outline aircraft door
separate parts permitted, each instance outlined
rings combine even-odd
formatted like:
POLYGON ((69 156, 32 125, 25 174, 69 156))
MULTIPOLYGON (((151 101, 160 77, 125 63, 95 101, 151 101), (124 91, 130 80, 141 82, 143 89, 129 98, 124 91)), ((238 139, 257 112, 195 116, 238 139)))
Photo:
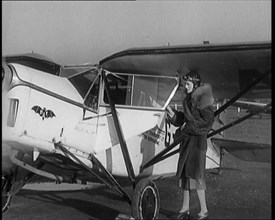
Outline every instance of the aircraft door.
MULTIPOLYGON (((121 129, 125 140, 127 144, 129 153, 132 161, 135 174, 139 173, 139 166, 166 146, 158 142, 163 139, 159 133, 164 124, 165 109, 175 92, 178 86, 177 78, 173 77, 168 77, 144 75, 140 75, 117 73, 108 73, 107 78, 110 91, 111 100, 115 106, 121 129)), ((100 111, 100 115, 106 117, 99 117, 98 137, 99 137, 95 151, 99 160, 106 164, 108 170, 117 175, 124 175, 126 173, 125 163, 119 146, 119 142, 107 94, 104 92, 101 98, 100 111)))

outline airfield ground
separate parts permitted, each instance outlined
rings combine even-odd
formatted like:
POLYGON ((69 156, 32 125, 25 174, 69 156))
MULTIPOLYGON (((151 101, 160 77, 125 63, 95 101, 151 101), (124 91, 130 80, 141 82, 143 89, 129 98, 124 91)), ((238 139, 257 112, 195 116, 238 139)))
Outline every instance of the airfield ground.
MULTIPOLYGON (((224 159, 224 169, 220 175, 212 174, 210 170, 206 172, 207 189, 206 193, 210 215, 208 219, 271 219, 271 163, 266 163, 244 162, 226 153, 224 159)), ((27 220, 66 219, 116 219, 120 213, 130 216, 131 212, 130 206, 125 202, 115 193, 107 187, 103 186, 95 186, 88 190, 68 191, 47 191, 45 185, 41 184, 40 187, 43 191, 30 190, 35 187, 30 185, 21 191, 15 196, 12 206, 7 214, 1 217, 4 220, 27 220)), ((179 210, 182 197, 177 186, 175 178, 167 178, 156 182, 160 192, 161 208, 160 215, 160 219, 168 219, 179 210)), ((199 211, 199 206, 196 193, 192 191, 190 207, 192 215, 196 215, 199 211)), ((130 186, 124 188, 127 193, 131 194, 132 190, 130 186)))

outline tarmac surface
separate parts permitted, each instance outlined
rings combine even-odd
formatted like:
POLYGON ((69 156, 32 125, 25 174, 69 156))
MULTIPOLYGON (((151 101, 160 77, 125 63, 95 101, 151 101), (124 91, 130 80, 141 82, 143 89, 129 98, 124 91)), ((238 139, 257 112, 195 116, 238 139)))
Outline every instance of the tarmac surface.
MULTIPOLYGON (((217 170, 207 170, 206 175, 206 179, 207 189, 206 194, 208 209, 210 214, 208 219, 272 219, 271 202, 271 163, 261 163, 241 161, 225 152, 223 169, 220 175, 211 173, 217 170)), ((14 198, 9 212, 2 216, 2 220, 22 220, 71 219, 85 220, 104 219, 115 219, 122 213, 129 217, 131 214, 131 208, 119 195, 107 187, 102 185, 97 185, 93 186, 89 189, 75 190, 64 187, 62 191, 56 191, 48 186, 41 183, 39 188, 44 190, 39 191, 35 189, 35 185, 28 185, 19 192, 14 198)), ((160 193, 161 207, 159 219, 171 219, 171 216, 177 213, 180 208, 182 197, 175 177, 171 177, 156 181, 160 193)), ((195 216, 199 211, 199 202, 195 191, 190 193, 190 209, 191 215, 195 216)), ((130 185, 123 188, 131 196, 133 191, 130 185)))

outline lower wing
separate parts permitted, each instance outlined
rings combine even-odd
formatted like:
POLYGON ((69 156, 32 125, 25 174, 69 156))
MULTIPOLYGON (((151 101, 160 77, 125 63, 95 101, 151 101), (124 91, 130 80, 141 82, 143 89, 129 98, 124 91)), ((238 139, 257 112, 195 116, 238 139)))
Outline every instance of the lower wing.
POLYGON ((268 144, 252 143, 241 141, 231 140, 219 138, 211 138, 212 142, 217 145, 222 149, 224 149, 234 156, 238 158, 246 161, 265 162, 271 162, 271 145, 268 144))

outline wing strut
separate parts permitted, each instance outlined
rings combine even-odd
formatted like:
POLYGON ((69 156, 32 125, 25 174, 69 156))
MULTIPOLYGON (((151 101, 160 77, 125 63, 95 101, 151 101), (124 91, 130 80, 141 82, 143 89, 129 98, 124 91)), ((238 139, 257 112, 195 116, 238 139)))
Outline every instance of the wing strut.
POLYGON ((113 177, 103 166, 97 159, 94 155, 90 155, 90 160, 97 165, 97 167, 101 170, 104 175, 112 184, 112 185, 107 181, 101 177, 95 172, 90 168, 87 166, 79 159, 72 153, 63 146, 62 143, 58 142, 59 143, 55 143, 55 147, 59 148, 60 149, 65 153, 72 157, 74 159, 81 165, 89 172, 95 176, 104 183, 112 189, 117 192, 131 205, 131 200, 130 198, 122 188, 119 184, 113 177))
POLYGON ((253 82, 244 89, 237 94, 237 95, 232 98, 222 106, 216 111, 215 112, 215 116, 217 116, 218 115, 228 107, 237 100, 244 94, 252 88, 266 77, 270 74, 271 74, 271 70, 268 70, 268 71, 253 82))
POLYGON ((174 154, 180 151, 178 149, 172 152, 168 153, 170 151, 175 147, 183 140, 184 136, 183 134, 182 136, 181 136, 165 149, 160 152, 156 155, 150 160, 146 163, 144 165, 140 166, 140 173, 145 169, 157 163, 174 154), (169 154, 166 154, 167 153, 169 154))
POLYGON ((111 109, 111 111, 113 118, 116 130, 118 136, 122 151, 124 159, 128 174, 130 180, 133 186, 134 189, 135 187, 135 176, 131 160, 123 133, 119 121, 116 110, 115 106, 111 98, 109 85, 104 71, 103 70, 102 74, 105 84, 106 91, 109 102, 111 109))
MULTIPOLYGON (((140 168, 140 172, 141 172, 145 169, 165 159, 179 152, 180 150, 181 149, 177 149, 169 153, 168 152, 178 145, 182 140, 183 140, 184 136, 180 136, 175 142, 170 145, 165 149, 156 155, 150 160, 142 166, 140 168)), ((271 107, 272 103, 268 103, 270 104, 266 104, 264 108, 257 111, 252 112, 241 118, 219 129, 212 132, 213 133, 208 134, 207 138, 209 138, 216 134, 245 120, 253 116, 262 112, 271 107)))
POLYGON ((236 120, 227 125, 226 125, 219 129, 212 132, 207 136, 208 138, 213 136, 218 133, 222 132, 222 131, 227 129, 247 119, 255 115, 265 111, 267 109, 271 107, 272 106, 272 102, 269 102, 271 103, 265 105, 264 108, 260 109, 256 111, 254 111, 244 116, 243 117, 236 120))
MULTIPOLYGON (((182 141, 183 137, 180 137, 180 138, 165 149, 156 155, 150 160, 142 166, 140 168, 140 172, 141 172, 145 169, 163 160, 179 152, 179 149, 177 149, 172 152, 168 153, 170 151, 175 147, 182 141)), ((215 116, 216 116, 226 109, 229 106, 233 103, 249 90, 252 88, 270 74, 271 74, 271 70, 268 70, 266 73, 261 76, 247 87, 222 106, 215 112, 215 116)), ((253 116, 254 115, 259 113, 271 107, 271 102, 264 107, 264 108, 257 111, 251 113, 227 125, 207 135, 208 138, 222 131, 239 123, 253 116)))

